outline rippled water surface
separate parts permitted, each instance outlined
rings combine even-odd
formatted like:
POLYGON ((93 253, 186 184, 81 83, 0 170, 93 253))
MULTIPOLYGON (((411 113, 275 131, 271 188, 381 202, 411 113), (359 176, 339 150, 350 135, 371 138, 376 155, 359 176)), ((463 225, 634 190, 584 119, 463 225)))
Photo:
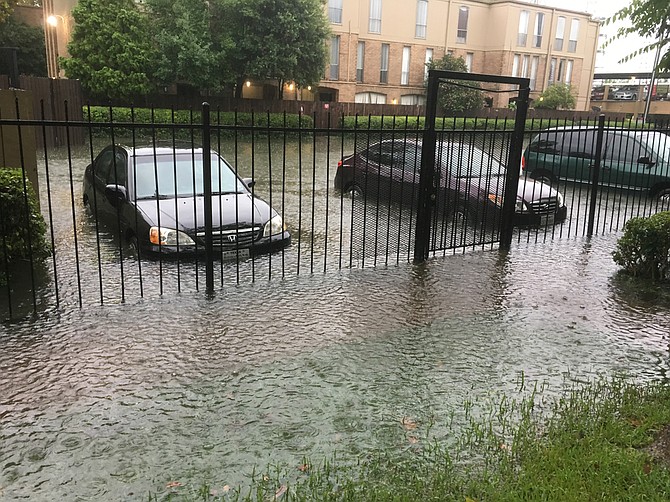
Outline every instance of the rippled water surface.
POLYGON ((336 454, 345 463, 370 451, 399 449, 408 445, 401 418, 410 417, 420 425, 415 436, 444 439, 450 415, 467 399, 495 392, 513 393, 521 373, 530 381, 546 382, 557 392, 566 381, 625 371, 642 379, 667 376, 669 303, 618 276, 610 257, 617 235, 591 239, 565 239, 543 244, 516 244, 508 258, 491 251, 436 258, 421 267, 405 264, 385 268, 337 271, 223 288, 209 299, 204 293, 190 292, 118 304, 44 311, 35 318, 2 326, 0 336, 0 500, 134 500, 165 491, 167 483, 176 480, 186 485, 241 486, 269 464, 300 465, 305 455, 316 461, 336 454))

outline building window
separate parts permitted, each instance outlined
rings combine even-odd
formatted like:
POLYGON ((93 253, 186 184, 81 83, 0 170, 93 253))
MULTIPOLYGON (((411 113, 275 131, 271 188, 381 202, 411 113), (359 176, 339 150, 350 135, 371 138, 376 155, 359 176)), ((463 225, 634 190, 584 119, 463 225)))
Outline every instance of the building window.
POLYGON ((556 58, 551 58, 549 72, 549 76, 548 83, 549 85, 553 85, 555 81, 555 77, 557 60, 556 58))
POLYGON ((357 49, 357 57, 356 78, 357 82, 363 82, 364 72, 364 64, 365 46, 365 42, 358 42, 357 49))
POLYGON ((343 0, 328 0, 328 5, 329 19, 331 23, 340 24, 342 23, 342 8, 343 0))
POLYGON ((530 60, 530 56, 528 55, 524 55, 522 59, 521 73, 521 77, 525 77, 524 78, 528 77, 528 72, 530 60))
POLYGON ((570 85, 571 83, 571 79, 573 68, 573 60, 568 60, 567 62, 565 76, 565 84, 570 85))
POLYGON ((576 52, 580 21, 577 19, 572 19, 571 23, 570 32, 570 36, 568 46, 568 52, 576 52))
POLYGON ((417 0, 416 27, 415 33, 415 37, 417 38, 426 39, 427 15, 428 4, 427 0, 417 0))
POLYGON ((409 85, 410 65, 410 60, 411 48, 407 46, 403 47, 403 51, 401 67, 402 70, 401 75, 401 85, 409 85))
POLYGON ((563 48, 563 41, 564 37, 566 17, 559 16, 557 20, 556 38, 554 44, 554 50, 561 51, 563 48))
POLYGON ((473 53, 467 53, 465 59, 466 66, 467 70, 467 72, 472 72, 473 61, 474 55, 473 53))
POLYGON ((424 78, 427 78, 428 75, 429 65, 433 58, 433 55, 434 51, 431 47, 426 49, 425 58, 425 71, 424 78))
POLYGON ((384 84, 388 83, 388 74, 389 56, 390 44, 382 44, 381 47, 380 77, 380 83, 384 84))
POLYGON ((370 33, 381 33, 381 26, 382 4, 382 0, 370 0, 370 7, 369 30, 370 33))
POLYGON ((459 43, 465 43, 467 38, 467 29, 469 12, 469 8, 465 6, 461 6, 459 9, 457 35, 456 41, 459 43))
POLYGON ((561 82, 563 77, 565 64, 565 60, 561 59, 558 64, 558 71, 556 75, 556 79, 554 79, 558 82, 561 82))
POLYGON ((386 96, 385 94, 370 92, 364 92, 355 94, 355 103, 376 104, 386 104, 386 96))
POLYGON ((530 89, 535 91, 537 81, 537 77, 539 62, 539 56, 533 56, 531 63, 530 76, 530 89))
POLYGON ((520 55, 516 54, 513 56, 512 75, 514 77, 518 77, 519 65, 520 59, 520 55))
POLYGON ((544 20, 544 13, 537 13, 535 23, 535 30, 534 34, 533 47, 540 48, 542 44, 542 39, 544 20))
POLYGON ((527 42, 528 27, 529 19, 529 11, 521 11, 519 17, 518 34, 517 41, 517 45, 525 47, 527 42))
POLYGON ((340 36, 331 36, 330 53, 330 71, 329 76, 330 80, 339 80, 339 65, 340 43, 340 36))
POLYGON ((410 95, 401 95, 400 100, 401 105, 426 105, 426 96, 418 94, 412 94, 410 95))

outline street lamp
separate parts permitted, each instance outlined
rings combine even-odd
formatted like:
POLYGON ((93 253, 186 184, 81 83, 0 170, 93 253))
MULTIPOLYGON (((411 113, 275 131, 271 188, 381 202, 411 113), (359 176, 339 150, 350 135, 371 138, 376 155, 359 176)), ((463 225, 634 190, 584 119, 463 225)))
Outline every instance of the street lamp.
POLYGON ((61 34, 67 43, 68 29, 66 17, 56 14, 50 14, 46 19, 46 23, 49 28, 45 31, 46 37, 47 63, 49 77, 54 78, 60 78, 60 67, 58 62, 59 54, 59 22, 62 26, 61 34))

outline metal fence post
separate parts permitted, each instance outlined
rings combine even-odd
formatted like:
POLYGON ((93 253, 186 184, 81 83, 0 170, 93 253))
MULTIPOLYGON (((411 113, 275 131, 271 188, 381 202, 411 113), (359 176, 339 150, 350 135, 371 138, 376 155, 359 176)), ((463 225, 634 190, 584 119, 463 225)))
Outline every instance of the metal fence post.
POLYGON ((205 101, 202 105, 202 141, 204 196, 205 249, 206 283, 206 291, 211 294, 214 289, 213 239, 212 206, 212 178, 210 124, 210 104, 205 101))
POLYGON ((426 117, 422 142, 420 174, 415 232, 414 255, 414 263, 424 262, 428 257, 430 238, 430 229, 432 217, 432 209, 435 197, 433 190, 433 185, 435 166, 436 135, 435 122, 439 84, 439 76, 434 70, 430 70, 427 92, 426 117))
POLYGON ((602 159, 602 149, 604 137, 605 115, 601 114, 598 119, 598 123, 596 143, 596 152, 595 161, 592 167, 592 175, 590 187, 590 193, 589 212, 587 234, 589 237, 593 235, 597 201, 600 168, 602 159))
POLYGON ((500 249, 506 251, 510 250, 513 235, 514 225, 514 218, 517 195, 522 152, 526 118, 528 109, 530 88, 529 89, 529 82, 526 86, 519 89, 519 95, 516 102, 517 106, 515 117, 515 123, 511 145, 508 157, 504 197, 501 217, 500 238, 500 249))

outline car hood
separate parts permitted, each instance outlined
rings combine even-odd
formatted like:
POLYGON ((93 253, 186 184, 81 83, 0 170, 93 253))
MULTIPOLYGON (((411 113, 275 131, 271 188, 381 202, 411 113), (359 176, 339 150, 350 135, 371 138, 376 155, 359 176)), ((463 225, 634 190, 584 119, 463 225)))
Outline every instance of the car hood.
MULTIPOLYGON (((137 206, 146 216, 147 221, 157 227, 160 214, 160 226, 166 228, 173 228, 187 232, 204 227, 204 204, 205 200, 203 196, 183 197, 156 200, 156 199, 137 200, 137 206)), ((213 195, 212 200, 212 216, 213 228, 228 228, 251 226, 263 225, 276 213, 270 206, 261 199, 253 197, 249 194, 227 194, 225 195, 213 195)))
POLYGON ((525 201, 528 202, 541 199, 555 198, 558 196, 558 192, 546 184, 521 177, 518 184, 517 197, 521 198, 525 201))

